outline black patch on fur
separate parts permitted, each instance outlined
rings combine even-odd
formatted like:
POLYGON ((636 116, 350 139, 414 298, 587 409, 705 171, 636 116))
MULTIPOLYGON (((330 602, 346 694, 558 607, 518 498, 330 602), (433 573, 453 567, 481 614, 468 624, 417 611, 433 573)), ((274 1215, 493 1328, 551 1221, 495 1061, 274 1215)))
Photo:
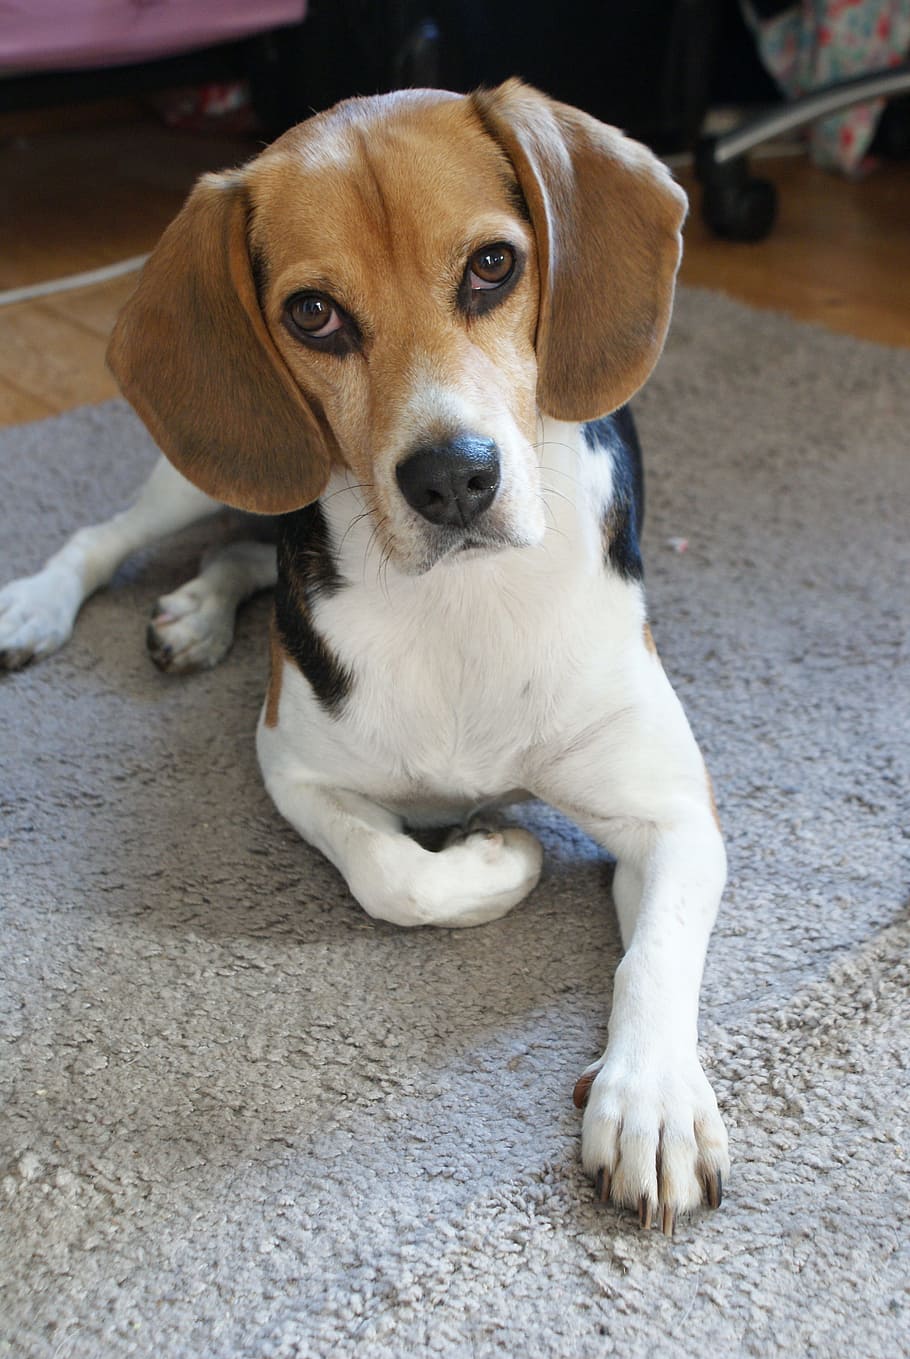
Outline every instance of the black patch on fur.
POLYGON ((329 529, 318 502, 279 518, 277 539, 278 577, 275 599, 275 617, 281 642, 308 682, 321 705, 330 715, 336 715, 352 689, 354 679, 353 672, 341 663, 314 625, 312 615, 315 604, 320 598, 332 596, 347 585, 338 570, 329 529))
POLYGON ((254 248, 250 252, 250 263, 255 292, 260 309, 264 308, 266 292, 268 284, 268 267, 266 259, 262 252, 254 248))
POLYGON ((605 561, 626 580, 641 580, 644 575, 639 543, 644 511, 644 485, 641 449, 630 407, 624 406, 611 415, 583 425, 583 435, 591 452, 605 451, 613 460, 613 491, 611 499, 604 512, 602 527, 605 561))
POLYGON ((503 176, 503 184, 512 206, 517 215, 528 225, 532 225, 531 214, 524 194, 519 182, 512 174, 508 173, 503 176))
POLYGON ((486 135, 498 146, 502 159, 501 181, 505 192, 516 214, 528 225, 532 225, 532 219, 525 196, 515 173, 501 145, 496 131, 476 100, 472 98, 470 101, 472 110, 486 135))

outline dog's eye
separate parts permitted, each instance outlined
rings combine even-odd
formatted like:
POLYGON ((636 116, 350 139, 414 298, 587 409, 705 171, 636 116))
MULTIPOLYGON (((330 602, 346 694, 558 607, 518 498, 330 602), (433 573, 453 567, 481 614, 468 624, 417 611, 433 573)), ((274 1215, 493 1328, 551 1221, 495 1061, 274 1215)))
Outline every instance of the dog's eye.
POLYGON ((474 252, 469 261, 469 275, 471 292, 486 291, 500 287, 511 278, 515 265, 515 254, 511 247, 504 243, 495 243, 484 247, 474 252))
POLYGON ((292 330, 305 339, 325 339, 342 329, 343 322, 342 315, 331 299, 322 294, 314 292, 303 292, 292 296, 285 305, 285 315, 292 330))

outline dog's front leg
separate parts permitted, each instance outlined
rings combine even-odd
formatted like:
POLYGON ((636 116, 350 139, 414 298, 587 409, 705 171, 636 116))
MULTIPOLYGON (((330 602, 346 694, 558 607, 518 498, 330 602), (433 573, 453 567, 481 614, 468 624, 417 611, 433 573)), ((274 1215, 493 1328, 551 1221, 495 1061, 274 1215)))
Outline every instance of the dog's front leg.
POLYGON ((468 827, 438 852, 427 851, 406 833, 402 818, 360 794, 325 784, 300 765, 272 768, 266 741, 260 740, 260 754, 266 785, 278 809, 305 840, 320 850, 342 874, 353 896, 369 915, 402 926, 433 925, 451 927, 479 925, 501 917, 533 889, 540 875, 542 851, 537 839, 519 827, 492 831, 468 827))
POLYGON ((131 507, 104 522, 79 529, 34 575, 14 580, 0 591, 0 670, 15 670, 58 649, 71 635, 79 609, 89 596, 108 583, 121 563, 134 552, 213 514, 224 508, 187 481, 164 457, 160 457, 131 507))
POLYGON ((645 687, 655 701, 638 705, 584 734, 569 757, 557 761, 551 786, 538 791, 565 810, 618 859, 613 889, 625 952, 616 974, 607 1046, 600 1060, 587 1069, 576 1086, 576 1104, 585 1105, 582 1141, 583 1165, 595 1180, 600 1198, 637 1208, 643 1227, 658 1216, 665 1233, 673 1233, 677 1215, 705 1201, 717 1207, 728 1168, 727 1135, 697 1053, 697 1006, 705 954, 725 878, 725 856, 706 770, 678 703, 665 680, 645 687))

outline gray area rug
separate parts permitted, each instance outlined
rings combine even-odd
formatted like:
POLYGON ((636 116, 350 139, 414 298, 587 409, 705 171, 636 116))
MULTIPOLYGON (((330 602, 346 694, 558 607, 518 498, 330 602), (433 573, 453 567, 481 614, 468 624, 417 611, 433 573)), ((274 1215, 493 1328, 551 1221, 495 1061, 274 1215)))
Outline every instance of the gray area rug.
MULTIPOLYGON (((259 784, 252 739, 266 674, 267 599, 244 613, 233 652, 222 667, 198 678, 167 679, 144 656, 145 619, 154 598, 191 574, 206 534, 187 534, 122 571, 114 589, 90 602, 66 651, 0 685, 0 860, 4 914, 2 1185, 3 1352, 19 1359, 111 1359, 115 1356, 472 1356, 897 1355, 910 1349, 908 1113, 908 681, 907 666, 910 358, 695 292, 683 293, 665 359, 638 405, 649 475, 646 563, 655 637, 712 768, 730 852, 731 880, 708 959, 702 1003, 702 1052, 730 1128, 734 1168, 722 1209, 684 1221, 672 1242, 597 1204, 578 1164, 580 1120, 571 1103, 573 1080, 602 1047, 618 947, 605 857, 568 823, 541 807, 525 813, 547 845, 542 883, 510 918, 474 931, 403 931, 370 921, 351 902, 333 869, 282 823, 259 784)), ((145 434, 121 402, 0 434, 1 576, 32 570, 65 533, 122 505, 154 456, 145 434)))

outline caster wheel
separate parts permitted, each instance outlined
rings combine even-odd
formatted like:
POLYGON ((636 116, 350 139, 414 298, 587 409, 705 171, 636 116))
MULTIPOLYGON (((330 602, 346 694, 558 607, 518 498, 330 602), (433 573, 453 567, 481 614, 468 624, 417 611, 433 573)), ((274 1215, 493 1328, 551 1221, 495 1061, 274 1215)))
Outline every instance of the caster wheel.
POLYGON ((900 160, 910 159, 910 96, 903 96, 890 101, 883 110, 871 149, 873 154, 881 154, 889 159, 900 160))
POLYGON ((769 181, 751 176, 746 156, 742 155, 726 160, 718 160, 719 138, 706 136, 697 143, 694 157, 696 175, 703 187, 702 214, 707 225, 716 235, 730 240, 752 242, 763 239, 770 233, 776 217, 777 195, 774 185, 769 181))
POLYGON ((748 178, 736 183, 709 183, 705 185, 702 201, 702 214, 706 223, 715 234, 726 239, 747 242, 761 241, 771 232, 777 213, 777 195, 775 187, 770 181, 758 178, 748 178))

